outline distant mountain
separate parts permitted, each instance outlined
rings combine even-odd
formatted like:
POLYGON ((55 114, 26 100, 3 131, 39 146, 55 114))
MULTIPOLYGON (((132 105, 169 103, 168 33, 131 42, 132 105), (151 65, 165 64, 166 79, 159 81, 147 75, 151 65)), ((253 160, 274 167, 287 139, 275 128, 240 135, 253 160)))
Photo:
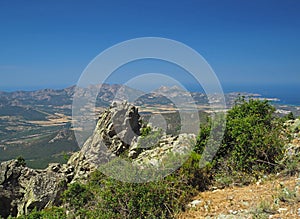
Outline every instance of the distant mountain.
MULTIPOLYGON (((0 92, 0 107, 7 106, 31 107, 32 106, 49 106, 70 108, 75 93, 77 99, 96 99, 96 106, 103 107, 110 105, 112 101, 121 101, 126 100, 138 105, 149 104, 147 105, 156 104, 172 104, 172 99, 181 100, 178 102, 185 102, 191 99, 196 104, 208 104, 208 97, 206 94, 198 92, 189 92, 177 86, 169 87, 163 86, 149 93, 134 89, 124 85, 114 84, 102 84, 100 85, 91 85, 84 88, 83 87, 73 86, 63 89, 45 89, 33 91, 0 92)), ((240 93, 231 93, 225 94, 226 104, 231 105, 239 94, 240 93)), ((248 97, 258 97, 261 95, 248 93, 242 93, 243 96, 248 97)), ((213 94, 208 95, 211 99, 216 98, 213 94)))

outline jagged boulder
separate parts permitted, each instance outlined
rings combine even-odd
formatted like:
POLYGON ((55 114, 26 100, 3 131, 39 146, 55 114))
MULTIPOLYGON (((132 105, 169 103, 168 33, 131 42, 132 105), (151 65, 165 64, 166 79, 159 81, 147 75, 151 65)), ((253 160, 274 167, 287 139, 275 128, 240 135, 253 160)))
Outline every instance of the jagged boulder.
POLYGON ((60 164, 52 165, 44 170, 35 170, 19 164, 19 160, 11 160, 0 164, 0 210, 0 214, 2 217, 6 217, 10 215, 15 216, 25 214, 35 208, 42 209, 48 206, 60 204, 60 194, 65 189, 68 182, 65 174, 67 170, 61 171, 61 167, 60 164))
POLYGON ((154 148, 149 148, 140 153, 134 160, 133 162, 140 165, 150 165, 154 167, 159 167, 164 159, 171 155, 187 155, 191 152, 192 148, 193 142, 195 143, 197 137, 193 134, 181 134, 177 136, 163 135, 154 148))
POLYGON ((58 163, 49 164, 48 168, 41 170, 32 169, 25 166, 24 164, 17 160, 13 160, 1 163, 0 166, 0 216, 5 218, 10 215, 17 216, 29 213, 34 208, 40 210, 46 207, 55 206, 59 206, 61 203, 61 193, 67 188, 67 184, 72 182, 81 180, 84 181, 91 172, 95 170, 93 165, 87 162, 82 152, 75 152, 66 165, 62 165, 58 163))
POLYGON ((85 143, 82 149, 88 161, 97 165, 104 163, 107 163, 111 159, 123 153, 135 142, 137 138, 140 134, 141 123, 140 116, 136 107, 125 102, 120 103, 114 102, 112 106, 101 114, 98 121, 97 125, 93 134, 85 143))
POLYGON ((90 173, 96 170, 97 166, 93 163, 88 160, 85 155, 82 151, 78 151, 73 154, 68 161, 66 166, 71 170, 69 174, 69 181, 72 183, 76 181, 80 181, 85 182, 88 177, 89 177, 90 173))

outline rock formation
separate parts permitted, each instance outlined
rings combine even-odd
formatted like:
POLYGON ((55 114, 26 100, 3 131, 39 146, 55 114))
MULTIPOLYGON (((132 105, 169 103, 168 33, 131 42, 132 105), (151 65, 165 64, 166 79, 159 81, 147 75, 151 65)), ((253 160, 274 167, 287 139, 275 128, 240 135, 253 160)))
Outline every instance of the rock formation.
POLYGON ((135 165, 141 165, 145 164, 154 166, 159 165, 161 159, 162 159, 170 153, 179 154, 183 154, 191 151, 191 141, 196 139, 194 135, 184 134, 177 136, 171 136, 162 134, 152 146, 143 148, 139 147, 141 123, 140 116, 137 108, 127 103, 114 103, 111 107, 102 113, 92 136, 86 141, 81 151, 74 153, 67 164, 49 164, 48 168, 41 170, 35 170, 27 167, 19 160, 11 160, 0 164, 0 216, 5 218, 10 215, 14 216, 26 214, 35 208, 39 210, 52 205, 60 206, 61 202, 60 198, 63 191, 67 188, 67 184, 78 180, 83 181, 100 165, 120 155, 130 157, 135 165))
POLYGON ((82 149, 82 151, 90 162, 97 165, 108 162, 112 158, 118 156, 124 152, 129 149, 130 145, 135 141, 140 134, 141 123, 140 116, 137 108, 131 105, 126 102, 120 103, 114 102, 112 106, 101 114, 93 135, 86 141, 82 149))
POLYGON ((285 122, 284 126, 286 127, 286 131, 291 137, 291 138, 289 142, 285 147, 286 150, 285 151, 284 157, 282 161, 283 162, 287 160, 291 159, 294 157, 299 156, 300 148, 300 119, 296 119, 294 120, 289 120, 285 122))
POLYGON ((68 168, 62 169, 60 164, 51 164, 46 170, 34 170, 20 164, 18 160, 13 160, 1 163, 0 168, 0 216, 5 217, 11 215, 15 216, 28 213, 31 210, 35 208, 40 209, 52 205, 60 205, 60 194, 65 189, 68 182, 68 171, 72 172, 68 168))

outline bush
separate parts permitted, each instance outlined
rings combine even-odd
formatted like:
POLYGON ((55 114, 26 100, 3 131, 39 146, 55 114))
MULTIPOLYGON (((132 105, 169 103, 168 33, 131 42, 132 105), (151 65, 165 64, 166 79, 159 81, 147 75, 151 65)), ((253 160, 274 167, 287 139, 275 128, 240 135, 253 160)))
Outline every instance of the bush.
MULTIPOLYGON (((173 218, 179 212, 185 209, 186 205, 192 196, 196 194, 197 189, 202 190, 208 185, 209 179, 209 168, 199 169, 199 161, 201 157, 199 154, 193 153, 191 157, 186 161, 182 167, 170 175, 161 180, 152 182, 136 183, 122 182, 105 175, 98 170, 91 175, 86 186, 78 183, 71 184, 68 189, 64 194, 64 204, 72 214, 81 218, 169 218, 173 218)), ((121 175, 127 175, 122 172, 121 175)))
POLYGON ((72 209, 76 211, 86 206, 86 204, 90 201, 92 197, 92 193, 91 192, 86 185, 81 184, 77 182, 68 185, 68 189, 62 194, 62 198, 65 204, 66 203, 72 209))
MULTIPOLYGON (((35 207, 28 215, 21 216, 17 218, 19 219, 56 219, 67 218, 66 213, 64 209, 59 207, 51 207, 53 208, 48 208, 41 211, 37 211, 35 207)), ((13 217, 8 217, 11 218, 13 217)))
POLYGON ((208 181, 208 174, 204 174, 204 170, 199 168, 199 155, 194 154, 179 170, 159 181, 140 183, 132 183, 122 182, 106 176, 97 171, 95 172, 91 178, 89 186, 93 189, 97 204, 96 210, 90 212, 89 217, 94 218, 172 218, 179 212, 185 209, 185 206, 192 196, 196 194, 197 189, 203 189, 208 181))
MULTIPOLYGON (((239 98, 236 102, 235 106, 227 112, 226 127, 223 140, 221 146, 216 154, 214 158, 213 164, 216 169, 220 169, 227 165, 229 172, 240 171, 251 174, 258 172, 271 172, 276 170, 283 155, 283 141, 281 137, 282 129, 282 125, 279 119, 275 118, 273 115, 275 108, 266 101, 255 100, 251 99, 247 101, 243 98, 239 98)), ((211 123, 208 119, 208 123, 201 127, 196 148, 197 152, 203 152, 201 151, 207 142, 211 128, 211 123)))
POLYGON ((242 98, 232 109, 228 111, 225 135, 222 147, 218 154, 218 158, 223 158, 229 155, 230 163, 238 170, 249 172, 261 171, 264 172, 271 172, 275 170, 283 155, 283 140, 280 138, 282 127, 278 120, 272 116, 276 109, 267 102, 269 101, 252 100, 246 101, 242 98))
POLYGON ((20 156, 16 158, 17 162, 17 166, 21 166, 25 167, 26 166, 26 162, 24 158, 21 156, 20 156))
POLYGON ((100 199, 98 203, 97 210, 93 215, 94 217, 101 218, 168 218, 177 211, 183 209, 182 203, 186 203, 185 196, 185 192, 173 188, 170 181, 166 180, 158 182, 153 182, 137 184, 120 182, 111 178, 102 179, 102 188, 98 195, 100 199))
POLYGON ((202 122, 200 125, 200 129, 199 133, 197 137, 197 142, 195 146, 194 151, 199 154, 202 154, 206 145, 207 145, 208 141, 211 131, 211 121, 210 117, 207 117, 207 119, 206 123, 202 124, 202 122))

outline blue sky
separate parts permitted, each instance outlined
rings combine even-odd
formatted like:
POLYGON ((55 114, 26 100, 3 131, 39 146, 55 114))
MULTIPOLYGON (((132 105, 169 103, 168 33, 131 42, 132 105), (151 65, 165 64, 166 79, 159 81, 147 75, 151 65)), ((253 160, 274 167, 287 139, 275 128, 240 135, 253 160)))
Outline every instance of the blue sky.
POLYGON ((189 0, 185 1, 155 0, 143 1, 139 0, 129 1, 86 1, 66 0, 56 1, 52 0, 36 1, 29 0, 19 1, 11 0, 9 1, 0 1, 0 90, 43 88, 49 87, 60 88, 75 84, 83 71, 90 61, 101 52, 117 43, 134 38, 152 36, 168 38, 182 42, 198 51, 208 62, 214 70, 222 84, 300 84, 300 1, 296 0, 254 0, 250 1, 232 0, 189 0))

